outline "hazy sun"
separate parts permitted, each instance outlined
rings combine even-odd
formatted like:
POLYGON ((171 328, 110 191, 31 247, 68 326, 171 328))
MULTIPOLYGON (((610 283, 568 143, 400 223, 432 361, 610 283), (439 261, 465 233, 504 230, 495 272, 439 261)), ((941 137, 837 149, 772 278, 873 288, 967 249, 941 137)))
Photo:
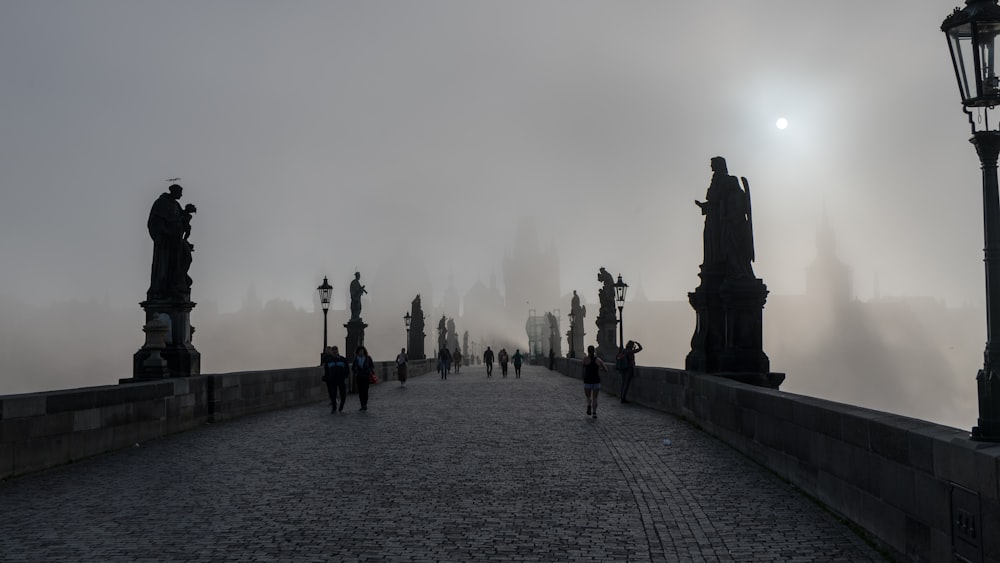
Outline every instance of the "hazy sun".
POLYGON ((776 127, 780 130, 784 130, 788 127, 789 123, 787 119, 783 117, 777 119, 776 123, 776 127))

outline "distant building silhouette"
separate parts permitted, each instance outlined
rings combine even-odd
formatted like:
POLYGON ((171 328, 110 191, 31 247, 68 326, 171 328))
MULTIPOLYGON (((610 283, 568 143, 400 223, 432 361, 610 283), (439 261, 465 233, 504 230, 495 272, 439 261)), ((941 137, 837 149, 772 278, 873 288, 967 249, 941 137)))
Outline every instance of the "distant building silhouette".
POLYGON ((826 299, 831 303, 845 303, 853 298, 852 270, 837 257, 834 234, 824 208, 820 225, 816 233, 816 258, 806 269, 806 295, 818 299, 826 299))
POLYGON ((505 302, 508 319, 512 326, 523 327, 530 308, 539 312, 550 311, 560 307, 560 281, 558 253, 550 244, 548 249, 542 250, 539 240, 537 225, 533 217, 519 219, 513 250, 505 253, 502 263, 505 294, 505 302))

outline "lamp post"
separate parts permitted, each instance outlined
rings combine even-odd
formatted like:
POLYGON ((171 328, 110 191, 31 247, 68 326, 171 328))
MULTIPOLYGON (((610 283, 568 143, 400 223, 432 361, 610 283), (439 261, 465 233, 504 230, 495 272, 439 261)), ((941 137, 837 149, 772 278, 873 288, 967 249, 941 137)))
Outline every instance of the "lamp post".
POLYGON ((623 320, 622 313, 628 286, 622 279, 620 272, 616 282, 614 285, 615 293, 615 299, 619 313, 619 332, 620 348, 624 351, 623 324, 623 320))
POLYGON ((411 347, 410 340, 410 330, 412 319, 410 312, 407 312, 404 316, 404 321, 407 335, 406 340, 406 347, 409 351, 411 347))
POLYGON ((328 340, 327 316, 330 305, 333 287, 328 282, 328 278, 324 276, 323 284, 317 287, 324 315, 324 325, 323 348, 324 354, 327 350, 328 340))
POLYGON ((981 163, 983 188, 985 255, 987 340, 984 355, 984 365, 977 375, 979 412, 978 425, 972 429, 971 439, 994 442, 1000 441, 1000 342, 996 341, 993 322, 1000 320, 1000 201, 998 197, 997 159, 1000 154, 1000 132, 995 111, 1000 102, 1000 79, 997 74, 995 57, 1000 33, 1000 7, 995 0, 966 0, 966 7, 956 10, 943 21, 941 29, 946 35, 963 105, 963 111, 968 115, 972 131, 971 143, 975 146, 981 163))

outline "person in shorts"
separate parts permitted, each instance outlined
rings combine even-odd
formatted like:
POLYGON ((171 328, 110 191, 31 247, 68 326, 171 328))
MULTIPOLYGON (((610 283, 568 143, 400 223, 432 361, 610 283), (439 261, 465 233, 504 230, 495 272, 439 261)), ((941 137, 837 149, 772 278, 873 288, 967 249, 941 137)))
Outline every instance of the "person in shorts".
POLYGON ((584 390, 587 402, 586 414, 591 416, 596 419, 597 415, 598 398, 600 391, 600 371, 607 372, 607 368, 603 361, 595 355, 595 346, 591 345, 587 347, 587 355, 583 361, 583 372, 584 390))

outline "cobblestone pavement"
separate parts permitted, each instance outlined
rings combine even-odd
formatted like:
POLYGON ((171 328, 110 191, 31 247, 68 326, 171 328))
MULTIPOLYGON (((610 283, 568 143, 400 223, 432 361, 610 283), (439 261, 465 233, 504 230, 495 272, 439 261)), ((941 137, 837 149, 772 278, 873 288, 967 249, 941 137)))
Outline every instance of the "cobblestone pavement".
POLYGON ((540 368, 526 367, 521 379, 486 378, 482 369, 469 368, 443 382, 434 374, 412 378, 405 389, 391 381, 373 387, 368 412, 358 412, 357 397, 351 396, 343 413, 333 415, 321 404, 273 412, 212 425, 69 466, 0 483, 0 561, 552 561, 876 561, 882 558, 843 524, 788 485, 723 444, 668 415, 602 397, 598 420, 586 416, 581 382, 540 368))

